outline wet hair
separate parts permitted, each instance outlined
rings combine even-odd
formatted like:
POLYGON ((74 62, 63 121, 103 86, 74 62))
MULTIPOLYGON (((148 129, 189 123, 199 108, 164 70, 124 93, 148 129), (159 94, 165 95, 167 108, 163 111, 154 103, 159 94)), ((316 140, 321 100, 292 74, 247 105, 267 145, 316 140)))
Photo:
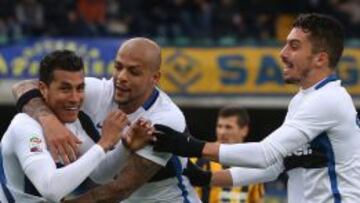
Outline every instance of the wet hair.
POLYGON ((305 33, 309 33, 309 39, 312 45, 312 53, 326 52, 329 57, 329 64, 330 68, 334 69, 339 61, 343 51, 344 47, 344 33, 343 28, 339 21, 330 16, 321 14, 302 14, 294 21, 293 27, 297 28, 301 28, 305 33))
POLYGON ((53 74, 55 70, 62 70, 75 72, 84 70, 84 65, 82 60, 81 57, 77 56, 73 51, 65 50, 57 50, 48 54, 41 60, 40 65, 39 76, 39 80, 49 85, 52 81, 54 77, 54 74, 53 74))
POLYGON ((240 107, 234 106, 228 106, 226 107, 221 108, 218 114, 218 117, 220 117, 224 118, 236 116, 237 118, 237 123, 239 127, 243 127, 250 124, 250 118, 248 113, 246 109, 240 107))

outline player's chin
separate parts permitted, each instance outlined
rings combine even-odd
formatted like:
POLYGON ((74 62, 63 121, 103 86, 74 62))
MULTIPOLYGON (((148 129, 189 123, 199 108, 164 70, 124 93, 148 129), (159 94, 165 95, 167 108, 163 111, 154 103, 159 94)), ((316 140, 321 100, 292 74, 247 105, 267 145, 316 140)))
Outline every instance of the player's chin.
POLYGON ((128 102, 128 98, 123 95, 119 96, 121 95, 115 95, 114 100, 116 103, 121 105, 129 103, 128 102))
POLYGON ((60 120, 65 123, 68 123, 76 121, 77 117, 78 119, 79 110, 73 110, 71 111, 65 111, 60 114, 59 117, 60 120))
POLYGON ((296 78, 286 74, 284 74, 283 77, 284 82, 287 84, 297 84, 299 81, 300 80, 296 78))

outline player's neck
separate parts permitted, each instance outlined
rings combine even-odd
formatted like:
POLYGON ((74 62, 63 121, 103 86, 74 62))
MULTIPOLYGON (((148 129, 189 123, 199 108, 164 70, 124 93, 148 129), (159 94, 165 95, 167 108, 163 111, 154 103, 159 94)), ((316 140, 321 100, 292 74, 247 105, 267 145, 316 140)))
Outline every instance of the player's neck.
POLYGON ((323 70, 309 75, 299 84, 302 89, 306 89, 311 87, 318 83, 319 82, 323 80, 329 76, 334 73, 334 71, 328 68, 328 69, 323 70))
POLYGON ((152 93, 152 91, 150 91, 145 94, 144 95, 144 96, 134 100, 125 104, 118 104, 119 109, 120 109, 127 114, 129 114, 133 113, 142 106, 143 106, 146 101, 148 100, 152 93))

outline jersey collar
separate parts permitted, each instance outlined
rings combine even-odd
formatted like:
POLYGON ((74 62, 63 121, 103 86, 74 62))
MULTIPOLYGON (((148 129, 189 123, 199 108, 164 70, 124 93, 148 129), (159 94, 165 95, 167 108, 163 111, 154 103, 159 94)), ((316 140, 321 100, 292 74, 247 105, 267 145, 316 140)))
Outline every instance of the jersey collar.
POLYGON ((159 90, 156 88, 154 88, 151 95, 150 96, 145 102, 142 106, 145 110, 148 110, 155 102, 159 95, 159 90))
POLYGON ((336 74, 332 74, 330 75, 326 78, 318 83, 315 87, 315 90, 317 90, 323 87, 327 84, 331 82, 339 80, 338 76, 336 74))

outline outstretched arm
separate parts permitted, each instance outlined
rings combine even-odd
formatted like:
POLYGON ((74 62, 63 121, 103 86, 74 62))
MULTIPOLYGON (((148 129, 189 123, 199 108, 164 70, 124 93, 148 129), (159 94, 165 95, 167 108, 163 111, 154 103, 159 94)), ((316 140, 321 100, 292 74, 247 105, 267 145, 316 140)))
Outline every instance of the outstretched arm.
POLYGON ((282 126, 262 141, 258 143, 224 144, 206 142, 199 140, 180 132, 178 132, 164 125, 155 125, 156 131, 156 136, 157 140, 154 145, 154 150, 164 152, 169 152, 180 156, 189 157, 203 157, 211 160, 216 161, 228 166, 237 166, 257 168, 266 168, 278 161, 283 159, 286 156, 309 141, 305 134, 299 130, 291 126, 282 126))
MULTIPOLYGON (((66 165, 67 164, 76 159, 76 155, 78 151, 78 146, 76 145, 81 143, 57 118, 53 113, 47 106, 44 101, 42 97, 34 97, 24 104, 21 110, 36 120, 42 125, 47 143, 49 147, 54 160, 59 160, 60 157, 66 165)), ((14 96, 17 101, 26 93, 32 90, 38 89, 38 80, 26 80, 21 82, 17 83, 12 87, 12 91, 14 96)))
POLYGON ((263 169, 256 168, 234 167, 227 169, 216 171, 214 172, 205 170, 196 165, 189 160, 186 168, 184 169, 183 174, 188 177, 192 185, 197 186, 207 186, 230 187, 234 187, 241 186, 258 183, 270 181, 276 179, 279 175, 284 169, 281 161, 267 168, 263 169))
POLYGON ((100 186, 88 192, 80 197, 76 199, 64 201, 67 203, 87 203, 98 202, 96 203, 118 202, 128 197, 136 190, 145 183, 159 171, 163 167, 153 162, 141 157, 136 154, 132 154, 129 160, 126 165, 121 171, 117 178, 112 182, 108 184, 100 186))

